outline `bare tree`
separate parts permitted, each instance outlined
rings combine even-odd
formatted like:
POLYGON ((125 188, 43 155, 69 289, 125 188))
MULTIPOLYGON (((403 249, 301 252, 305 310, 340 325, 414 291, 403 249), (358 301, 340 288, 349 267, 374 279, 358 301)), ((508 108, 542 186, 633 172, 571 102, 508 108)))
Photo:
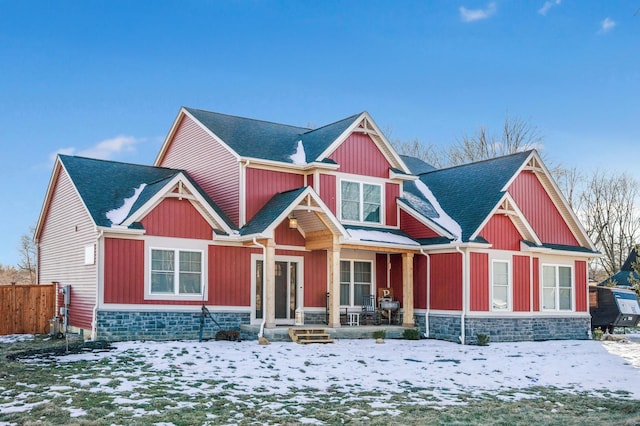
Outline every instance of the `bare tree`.
POLYGON ((31 284, 35 284, 36 276, 36 258, 37 252, 36 245, 32 237, 35 231, 35 227, 29 227, 29 234, 22 234, 20 245, 18 250, 20 255, 20 262, 18 263, 18 267, 21 272, 27 273, 31 284))
POLYGON ((580 206, 579 215, 588 235, 603 255, 597 262, 608 276, 614 275, 624 262, 628 253, 640 234, 640 219, 636 213, 635 202, 639 193, 638 182, 625 173, 620 175, 608 174, 596 171, 587 182, 585 187, 580 196, 580 206))
POLYGON ((463 137, 447 151, 447 163, 452 166, 483 160, 525 151, 536 148, 539 146, 543 138, 537 127, 528 120, 507 115, 504 122, 501 134, 499 137, 492 134, 483 126, 478 129, 475 134, 463 137))
POLYGON ((558 166, 550 171, 563 194, 567 200, 571 208, 577 213, 581 208, 581 191, 584 189, 582 184, 584 176, 577 168, 565 168, 558 166))

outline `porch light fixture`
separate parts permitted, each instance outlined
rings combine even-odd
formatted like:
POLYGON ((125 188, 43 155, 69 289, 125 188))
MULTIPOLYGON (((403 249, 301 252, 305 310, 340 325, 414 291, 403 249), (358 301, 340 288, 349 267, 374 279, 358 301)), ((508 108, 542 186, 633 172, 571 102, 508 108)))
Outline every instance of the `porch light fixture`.
POLYGON ((298 222, 296 218, 294 213, 291 213, 290 217, 289 215, 289 229, 297 229, 298 227, 298 222))

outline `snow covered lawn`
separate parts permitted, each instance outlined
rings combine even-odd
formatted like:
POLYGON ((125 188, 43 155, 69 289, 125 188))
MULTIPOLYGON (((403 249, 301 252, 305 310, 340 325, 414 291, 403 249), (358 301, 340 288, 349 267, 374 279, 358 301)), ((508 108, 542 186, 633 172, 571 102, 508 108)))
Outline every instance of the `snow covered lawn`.
MULTIPOLYGON (((325 423, 327 416, 338 414, 356 419, 368 416, 390 418, 401 415, 411 406, 440 410, 489 397, 508 402, 544 397, 547 390, 564 394, 603 396, 626 400, 640 400, 640 342, 559 341, 506 343, 493 343, 488 346, 466 346, 434 340, 388 340, 382 345, 370 340, 338 340, 332 345, 298 345, 291 343, 275 343, 263 347, 254 342, 116 342, 114 350, 51 358, 32 358, 25 366, 30 369, 54 370, 59 378, 56 383, 42 384, 35 378, 24 377, 11 388, 0 382, 0 426, 4 415, 16 412, 28 412, 50 400, 57 398, 72 417, 85 417, 92 407, 75 401, 80 392, 84 398, 96 398, 105 406, 115 406, 130 413, 131 417, 161 416, 168 410, 205 410, 208 421, 239 421, 252 414, 258 416, 261 410, 298 422, 325 423), (43 393, 44 399, 32 398, 35 393, 43 393)), ((264 417, 268 424, 273 417, 264 417)))

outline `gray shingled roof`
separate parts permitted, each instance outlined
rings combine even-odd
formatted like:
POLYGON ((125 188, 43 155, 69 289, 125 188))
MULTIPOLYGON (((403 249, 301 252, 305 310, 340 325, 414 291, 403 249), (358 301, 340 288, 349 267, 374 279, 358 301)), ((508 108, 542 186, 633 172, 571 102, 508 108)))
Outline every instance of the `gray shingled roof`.
POLYGON ((302 141, 306 156, 307 163, 317 161, 319 156, 351 125, 360 114, 353 115, 337 122, 315 129, 293 126, 234 116, 185 107, 187 111, 203 125, 220 138, 228 146, 240 156, 289 163, 293 163, 291 156, 296 152, 298 141, 302 141))
MULTIPOLYGON (((431 191, 438 201, 443 210, 460 225, 462 232, 462 241, 468 242, 470 237, 478 228, 496 206, 504 194, 502 190, 506 184, 514 175, 530 155, 531 151, 506 156, 444 169, 438 169, 420 175, 420 179, 431 191)), ((402 200, 407 203, 419 213, 427 218, 437 221, 438 217, 436 210, 417 187, 415 182, 404 182, 403 187, 406 197, 402 200)))
POLYGON ((598 284, 599 286, 608 285, 611 281, 615 282, 616 286, 625 287, 629 287, 633 284, 628 280, 631 279, 636 281, 640 281, 640 276, 634 270, 633 265, 638 259, 638 246, 634 246, 630 252, 626 260, 622 266, 620 271, 615 274, 611 277, 598 284))
POLYGON ((305 191, 306 187, 302 187, 297 189, 291 190, 274 195, 245 226, 240 229, 240 235, 247 235, 263 233, 286 209, 290 207, 293 202, 305 191))
POLYGON ((403 161, 414 175, 418 175, 429 172, 437 170, 437 168, 426 162, 418 158, 406 155, 399 155, 403 161))
POLYGON ((182 170, 117 162, 72 156, 59 155, 60 160, 81 197, 89 212, 94 222, 98 226, 110 227, 113 223, 106 216, 107 212, 122 207, 125 199, 131 197, 136 189, 142 184, 146 185, 133 205, 129 214, 134 212, 155 195, 172 179, 177 175, 181 173, 190 181, 209 204, 232 229, 234 227, 231 221, 194 181, 190 177, 186 172, 182 170))

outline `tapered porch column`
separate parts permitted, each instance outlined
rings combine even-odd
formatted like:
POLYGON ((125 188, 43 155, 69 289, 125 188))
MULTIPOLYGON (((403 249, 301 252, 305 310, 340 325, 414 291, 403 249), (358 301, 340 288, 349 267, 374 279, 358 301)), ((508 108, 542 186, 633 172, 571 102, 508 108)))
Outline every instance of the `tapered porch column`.
POLYGON ((414 327, 414 301, 413 278, 413 261, 414 255, 413 251, 408 253, 402 253, 402 264, 403 286, 403 327, 414 327))
POLYGON ((265 296, 265 328, 275 328, 276 324, 275 323, 275 249, 276 245, 274 239, 267 239, 265 246, 266 246, 264 263, 265 265, 265 285, 263 298, 265 296))
POLYGON ((328 326, 333 328, 340 327, 340 246, 334 241, 333 245, 328 251, 329 273, 329 281, 328 285, 329 299, 329 315, 328 326))

